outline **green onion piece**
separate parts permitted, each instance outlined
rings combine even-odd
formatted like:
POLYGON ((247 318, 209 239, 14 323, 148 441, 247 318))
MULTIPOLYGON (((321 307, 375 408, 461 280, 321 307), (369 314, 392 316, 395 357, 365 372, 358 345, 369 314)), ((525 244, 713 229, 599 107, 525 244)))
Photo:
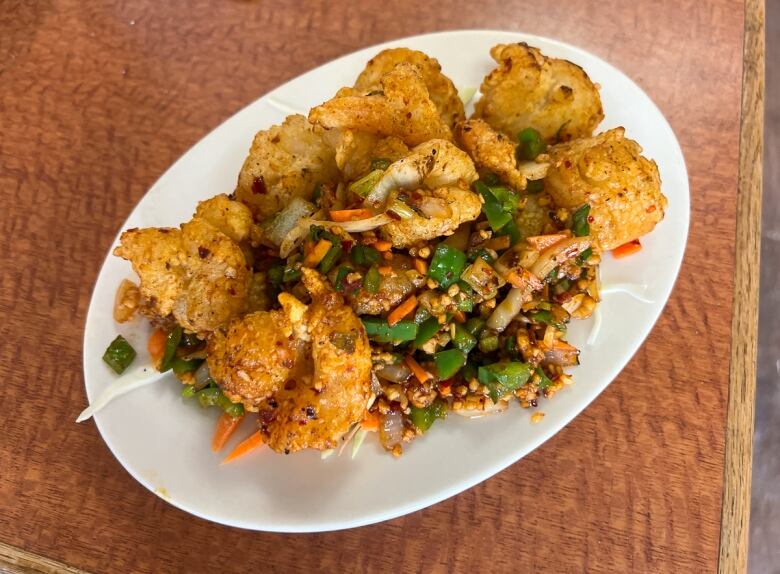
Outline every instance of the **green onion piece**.
POLYGON ((553 326, 557 329, 562 331, 566 329, 566 325, 560 321, 556 320, 551 311, 547 310, 538 310, 530 313, 529 316, 535 322, 553 326))
POLYGON ((471 312, 474 306, 474 302, 472 298, 468 297, 458 302, 456 306, 457 306, 458 310, 465 312, 471 312))
POLYGON ((544 189, 544 180, 527 180, 525 192, 529 193, 534 194, 542 192, 544 189))
POLYGON ((444 243, 440 243, 436 249, 429 265, 428 272, 428 276, 438 282, 441 287, 445 289, 458 281, 462 272, 466 265, 467 259, 465 253, 459 250, 449 246, 444 243))
POLYGON ((447 380, 454 376, 466 363, 466 354, 460 350, 456 349, 450 349, 439 352, 434 355, 434 360, 438 374, 440 380, 447 380))
POLYGON ((182 338, 182 328, 178 324, 167 336, 164 354, 160 369, 160 372, 165 372, 171 368, 171 364, 175 356, 175 352, 182 338))
POLYGON ((397 199, 391 201, 387 209, 389 211, 394 213, 403 219, 408 219, 412 218, 415 214, 414 210, 405 203, 397 199))
POLYGON ((229 416, 233 418, 237 418, 243 416, 245 411, 244 410, 243 404, 239 403, 232 403, 230 406, 223 408, 224 412, 229 416))
POLYGON ((533 160, 539 155, 545 151, 546 147, 542 140, 540 133, 533 128, 528 127, 522 130, 517 137, 519 143, 516 149, 516 159, 519 161, 526 161, 533 160))
POLYGON ((349 184, 348 189, 351 192, 363 197, 367 196, 373 189, 382 177, 384 173, 384 169, 377 169, 370 172, 365 176, 349 184))
POLYGON ((366 290, 370 293, 378 293, 381 281, 381 276, 376 266, 372 266, 368 271, 364 277, 363 281, 363 285, 366 290))
POLYGON ((477 379, 478 375, 478 370, 477 366, 473 363, 467 361, 466 365, 465 365, 461 371, 461 376, 463 380, 467 383, 474 379, 477 379))
POLYGON ((471 317, 465 324, 465 329, 472 335, 477 336, 484 329, 486 322, 485 320, 479 317, 471 317))
POLYGON ((577 209, 572 216, 572 231, 576 237, 587 236, 590 232, 588 217, 590 210, 590 204, 585 204, 577 209))
POLYGON ((496 233, 496 236, 508 235, 510 238, 510 245, 514 245, 520 240, 521 236, 518 226, 514 219, 511 219, 508 223, 504 225, 500 231, 496 233))
POLYGON ((283 282, 294 282, 300 280, 302 273, 300 269, 289 267, 285 267, 283 274, 283 282))
POLYGON ((477 342, 476 338, 467 330, 467 328, 461 325, 457 325, 455 329, 455 334, 452 340, 454 346, 462 352, 467 354, 476 346, 477 342))
POLYGON ((392 163, 390 159, 384 158, 373 158, 370 164, 370 168, 372 171, 377 170, 386 170, 392 163))
POLYGON ((474 185, 477 192, 481 194, 484 199, 482 210, 486 217, 490 226, 494 231, 498 231, 512 219, 512 214, 507 212, 502 204, 491 191, 491 189, 479 180, 474 185))
POLYGON ((382 343, 410 341, 415 340, 418 330, 418 325, 411 321, 401 321, 390 327, 386 320, 374 317, 360 318, 366 330, 367 336, 373 341, 382 343))
POLYGON ((349 274, 353 272, 353 269, 345 265, 341 265, 338 269, 336 274, 334 286, 337 291, 344 291, 344 281, 349 274))
POLYGON ((353 246, 350 252, 350 258, 355 265, 365 266, 369 266, 380 263, 382 260, 382 256, 379 251, 372 247, 367 246, 360 244, 358 244, 353 246))
POLYGON ((540 378, 539 389, 544 390, 552 385, 552 381, 546 375, 541 367, 537 367, 535 371, 540 378))
POLYGON ((437 418, 444 419, 447 413, 447 402, 437 399, 428 406, 424 408, 418 408, 410 405, 410 420, 419 429, 424 432, 430 428, 437 418))
POLYGON ((206 407, 213 406, 217 405, 219 400, 223 396, 219 388, 213 387, 208 387, 197 392, 195 395, 198 399, 202 407, 206 407))
POLYGON ((171 367, 174 373, 179 374, 195 371, 200 365, 204 361, 201 359, 185 360, 178 357, 174 357, 171 362, 171 367))
POLYGON ((184 389, 182 390, 181 395, 184 398, 190 398, 196 395, 196 391, 193 385, 184 385, 184 389))
POLYGON ((555 284, 554 289, 555 294, 561 294, 568 291, 571 286, 571 281, 567 278, 563 278, 555 284))
POLYGON ((517 341, 516 337, 512 336, 506 336, 503 340, 504 349, 507 353, 511 353, 515 350, 517 341))
POLYGON ((494 403, 502 396, 520 387, 526 383, 531 375, 532 369, 528 364, 520 362, 511 362, 504 361, 479 367, 478 372, 478 378, 481 383, 487 386, 490 392, 490 396, 494 403))
POLYGON ((580 265, 585 264, 590 258, 593 254, 593 249, 589 247, 578 255, 576 262, 580 265))
POLYGON ((268 269, 267 278, 271 285, 278 288, 282 285, 285 268, 283 264, 275 265, 268 269))
POLYGON ((489 187, 490 193, 496 198, 505 212, 512 214, 517 210, 519 202, 519 196, 510 189, 502 186, 489 187))
POLYGON ((323 274, 327 274, 333 267, 343 252, 340 241, 332 245, 318 265, 318 270, 323 274))
POLYGON ((117 374, 123 373, 136 356, 136 351, 123 336, 119 335, 109 344, 102 358, 117 374))
MULTIPOLYGON (((486 263, 491 263, 495 260, 486 249, 481 247, 475 249, 473 248, 468 251, 467 261, 472 262, 479 258, 483 259, 486 263)), ((468 284, 464 280, 462 283, 468 284)), ((469 286, 470 290, 472 288, 469 286)))
POLYGON ((414 342, 414 348, 419 349, 433 337, 438 332, 441 327, 436 317, 430 317, 424 321, 419 325, 417 335, 414 342))
POLYGON ((498 349, 499 343, 498 335, 494 334, 489 334, 485 336, 480 338, 479 343, 479 349, 484 353, 488 353, 496 351, 498 349))

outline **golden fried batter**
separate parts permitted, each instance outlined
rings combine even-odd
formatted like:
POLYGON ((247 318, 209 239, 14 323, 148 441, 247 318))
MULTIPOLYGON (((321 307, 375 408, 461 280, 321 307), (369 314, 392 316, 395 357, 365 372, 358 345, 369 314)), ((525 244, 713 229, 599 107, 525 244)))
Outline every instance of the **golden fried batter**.
POLYGON ((479 195, 469 190, 454 186, 447 186, 430 191, 420 190, 412 193, 408 203, 424 214, 407 218, 384 225, 381 229, 381 235, 397 248, 406 248, 422 241, 431 240, 444 235, 451 235, 460 224, 475 219, 479 216, 482 204, 479 195))
POLYGON ((407 62, 398 65, 380 79, 383 91, 370 92, 365 95, 353 89, 341 89, 336 97, 312 109, 309 114, 309 121, 327 128, 352 129, 384 136, 396 136, 409 146, 414 146, 434 138, 451 139, 451 131, 440 115, 429 94, 418 67, 407 62))
POLYGON ((459 144, 472 158, 478 166, 495 174, 504 182, 517 190, 524 190, 528 180, 535 180, 542 179, 546 172, 548 165, 545 161, 530 161, 518 162, 515 155, 517 144, 506 135, 493 129, 488 123, 480 119, 471 119, 459 125, 456 130, 456 138, 459 144))
POLYGON ((552 163, 547 175, 545 188, 558 206, 576 209, 586 203, 590 204, 590 228, 595 244, 603 250, 609 250, 650 232, 663 217, 668 200, 660 191, 660 177, 656 163, 641 156, 641 147, 634 141, 624 137, 624 128, 620 127, 592 137, 554 146, 549 151, 552 163))
POLYGON ((406 155, 409 149, 400 138, 393 136, 384 137, 369 133, 348 129, 346 130, 331 130, 326 133, 326 140, 334 147, 336 163, 347 182, 355 180, 369 172, 371 167, 371 161, 375 159, 386 159, 392 162, 397 160, 406 155))
POLYGON ((114 254, 130 261, 140 280, 140 291, 156 314, 163 318, 172 315, 185 330, 197 333, 209 333, 244 310, 251 274, 240 246, 206 220, 195 216, 191 221, 182 225, 180 230, 163 228, 131 229, 123 233, 114 254))
POLYGON ((456 123, 465 119, 464 106, 452 81, 442 73, 440 64, 436 59, 428 56, 422 52, 405 48, 393 48, 384 50, 368 61, 365 68, 358 77, 354 85, 355 89, 363 93, 368 93, 374 90, 381 89, 381 79, 397 65, 404 62, 416 65, 428 90, 430 96, 444 122, 452 129, 456 123))
POLYGON ((253 225, 252 213, 243 203, 230 199, 226 194, 221 194, 198 204, 194 217, 203 219, 236 242, 241 243, 249 240, 253 225))
POLYGON ((582 68, 568 61, 546 57, 539 50, 524 43, 496 45, 491 50, 491 56, 499 65, 484 80, 481 86, 482 98, 476 103, 475 116, 484 119, 495 128, 513 136, 524 128, 531 127, 539 131, 546 142, 551 143, 590 136, 604 117, 598 89, 582 68))
POLYGON ((250 208, 256 221, 261 222, 281 209, 293 196, 311 200, 316 184, 336 182, 338 176, 334 151, 323 139, 321 127, 310 124, 306 118, 300 115, 291 115, 282 124, 257 133, 239 175, 235 196, 250 208))

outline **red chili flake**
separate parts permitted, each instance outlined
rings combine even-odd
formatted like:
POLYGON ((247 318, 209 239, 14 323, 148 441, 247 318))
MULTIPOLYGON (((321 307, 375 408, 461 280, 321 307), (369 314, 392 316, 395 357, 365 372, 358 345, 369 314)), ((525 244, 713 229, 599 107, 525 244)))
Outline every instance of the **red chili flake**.
POLYGON ((350 240, 346 240, 342 242, 342 247, 346 253, 349 253, 353 247, 354 241, 350 240))
POLYGON ((252 189, 253 193, 258 194, 267 194, 267 188, 263 178, 264 177, 260 176, 255 178, 252 184, 252 189))
POLYGON ((593 223, 595 220, 593 216, 591 215, 589 215, 587 219, 589 223, 593 223))
POLYGON ((209 249, 205 247, 201 246, 198 247, 198 252, 199 256, 203 259, 207 258, 210 254, 211 253, 209 249))
POLYGON ((295 390, 295 389, 297 385, 296 381, 294 379, 290 379, 285 383, 284 388, 286 390, 295 390))

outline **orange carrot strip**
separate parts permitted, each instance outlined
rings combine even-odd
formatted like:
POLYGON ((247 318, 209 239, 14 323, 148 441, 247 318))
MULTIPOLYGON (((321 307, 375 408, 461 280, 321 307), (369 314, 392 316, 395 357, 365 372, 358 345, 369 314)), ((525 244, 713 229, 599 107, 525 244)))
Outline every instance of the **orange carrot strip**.
POLYGON ((563 234, 549 234, 547 235, 531 236, 526 238, 526 240, 530 246, 539 251, 542 251, 559 242, 567 238, 567 235, 563 234))
POLYGON ((372 214, 370 210, 362 208, 356 209, 334 210, 330 211, 331 220, 335 222, 343 222, 352 221, 370 218, 372 214))
POLYGON ((410 354, 405 357, 405 362, 419 382, 422 383, 426 382, 428 380, 433 378, 433 375, 425 370, 419 364, 410 354))
POLYGON ((419 258, 415 258, 414 261, 414 266, 418 273, 423 274, 423 275, 427 273, 427 264, 425 260, 419 258))
POLYGON ((148 340, 147 349, 154 365, 159 365, 164 355, 167 338, 167 334, 161 329, 156 329, 152 334, 148 340))
POLYGON ((384 240, 376 240, 378 241, 374 242, 373 247, 379 251, 389 251, 392 247, 392 242, 384 240))
POLYGON ((226 458, 221 463, 225 464, 243 456, 258 448, 263 444, 264 440, 262 433, 258 430, 236 446, 226 458))
POLYGON ((321 238, 305 258, 304 261, 304 265, 308 267, 315 267, 324 257, 332 246, 331 242, 321 238))
POLYGON ((377 268, 379 272, 382 276, 388 276, 392 274, 392 267, 390 266, 381 266, 377 268))
POLYGON ((361 424, 361 428, 368 431, 377 431, 379 427, 380 420, 378 412, 369 412, 367 411, 361 424))
POLYGON ((233 417, 224 412, 218 420, 216 428, 212 440, 212 450, 216 452, 220 451, 241 423, 244 417, 244 415, 237 417, 233 417))
POLYGON ((485 242, 485 247, 491 249, 496 250, 500 250, 507 249, 511 243, 511 239, 509 235, 502 235, 493 237, 485 242))
POLYGON ((397 323, 416 308, 418 302, 416 296, 412 295, 400 304, 388 314, 387 320, 389 325, 392 326, 397 323))
POLYGON ((636 240, 631 241, 619 246, 611 251, 613 256, 617 258, 622 258, 628 256, 637 252, 641 250, 642 246, 639 240, 635 239, 636 240))

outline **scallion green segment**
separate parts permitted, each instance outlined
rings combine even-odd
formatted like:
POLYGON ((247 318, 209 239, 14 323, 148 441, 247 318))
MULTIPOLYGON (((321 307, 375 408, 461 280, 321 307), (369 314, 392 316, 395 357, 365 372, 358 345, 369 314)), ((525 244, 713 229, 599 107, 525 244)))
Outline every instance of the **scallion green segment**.
POLYGON ((559 330, 566 330, 566 325, 562 322, 557 320, 549 310, 540 309, 529 313, 529 317, 536 322, 552 326, 559 330))
POLYGON ((465 253, 444 243, 440 243, 436 249, 429 265, 428 272, 428 276, 436 281, 443 288, 447 288, 458 281, 467 263, 467 258, 465 253))
POLYGON ((456 349, 449 349, 444 351, 439 352, 434 355, 434 360, 439 378, 441 380, 445 380, 450 378, 456 374, 466 363, 466 354, 460 350, 456 349))
POLYGON ((171 368, 173 360, 175 357, 175 352, 181 341, 183 331, 182 330, 181 326, 177 325, 168 335, 166 341, 165 349, 162 362, 160 368, 160 372, 165 372, 171 368))
POLYGON ((196 395, 196 391, 193 385, 184 385, 184 387, 181 393, 181 396, 185 398, 190 398, 196 395))
POLYGON ((342 248, 340 240, 338 243, 333 243, 319 264, 318 269, 320 273, 327 274, 333 267, 342 253, 342 248))
POLYGON ((364 197, 370 193, 382 177, 384 173, 384 169, 375 169, 367 174, 367 175, 355 181, 348 186, 348 190, 360 196, 364 197))
POLYGON ((447 403, 441 400, 437 399, 428 406, 423 408, 418 408, 414 406, 410 406, 410 418, 412 423, 423 432, 427 431, 437 419, 444 419, 447 414, 447 403))
POLYGON ((519 198, 516 194, 506 187, 489 187, 481 181, 477 181, 474 185, 475 190, 482 195, 484 202, 482 208, 490 226, 495 231, 499 231, 511 221, 513 220, 513 215, 517 209, 519 198))
POLYGON ((372 266, 368 271, 364 277, 363 281, 363 285, 366 290, 370 293, 378 293, 381 281, 381 276, 376 266, 372 266))
POLYGON ((376 342, 384 343, 393 342, 402 342, 415 340, 418 330, 418 325, 412 321, 401 321, 392 326, 389 325, 386 320, 374 317, 360 319, 364 325, 367 334, 370 339, 376 342))
POLYGON ((479 317, 472 317, 467 320, 465 324, 465 328, 471 335, 476 336, 482 331, 485 326, 486 322, 485 320, 479 317))
POLYGON ((215 387, 207 387, 195 393, 195 395, 202 406, 205 407, 213 406, 217 405, 220 398, 222 394, 219 388, 215 387))
POLYGON ((353 246, 350 252, 350 258, 355 265, 366 266, 376 265, 382 261, 382 257, 379 251, 372 247, 359 244, 353 246))
POLYGON ((581 265, 585 264, 590 258, 592 256, 593 252, 592 248, 589 247, 583 251, 577 258, 577 262, 580 266, 581 265))
POLYGON ((122 374, 133 360, 136 355, 136 351, 123 336, 119 335, 109 344, 102 358, 117 374, 122 374))
POLYGON ((203 361, 200 359, 185 360, 178 357, 174 357, 171 362, 171 367, 174 373, 179 374, 195 371, 200 365, 203 361))
POLYGON ((525 384, 531 376, 532 369, 528 364, 521 362, 513 362, 504 361, 478 367, 478 378, 480 383, 488 387, 491 398, 495 404, 501 397, 515 390, 525 384))
POLYGON ((590 204, 584 204, 575 211, 572 216, 572 231, 576 237, 586 236, 590 234, 590 230, 588 218, 590 210, 590 204))
POLYGON ((535 371, 538 376, 539 376, 540 380, 539 385, 539 389, 543 390, 547 388, 552 385, 552 381, 546 375, 541 367, 537 367, 535 371))
POLYGON ((338 269, 335 279, 335 283, 334 284, 336 291, 343 291, 345 287, 344 282, 346 278, 349 274, 353 272, 353 269, 345 265, 341 265, 338 269))
POLYGON ((441 327, 436 317, 429 317, 420 324, 418 330, 414 343, 414 347, 418 349, 422 347, 426 343, 436 334, 441 327))
POLYGON ((546 147, 539 132, 533 128, 528 127, 519 132, 517 138, 519 143, 516 149, 516 159, 519 161, 528 161, 533 160, 539 155, 544 152, 546 147))

